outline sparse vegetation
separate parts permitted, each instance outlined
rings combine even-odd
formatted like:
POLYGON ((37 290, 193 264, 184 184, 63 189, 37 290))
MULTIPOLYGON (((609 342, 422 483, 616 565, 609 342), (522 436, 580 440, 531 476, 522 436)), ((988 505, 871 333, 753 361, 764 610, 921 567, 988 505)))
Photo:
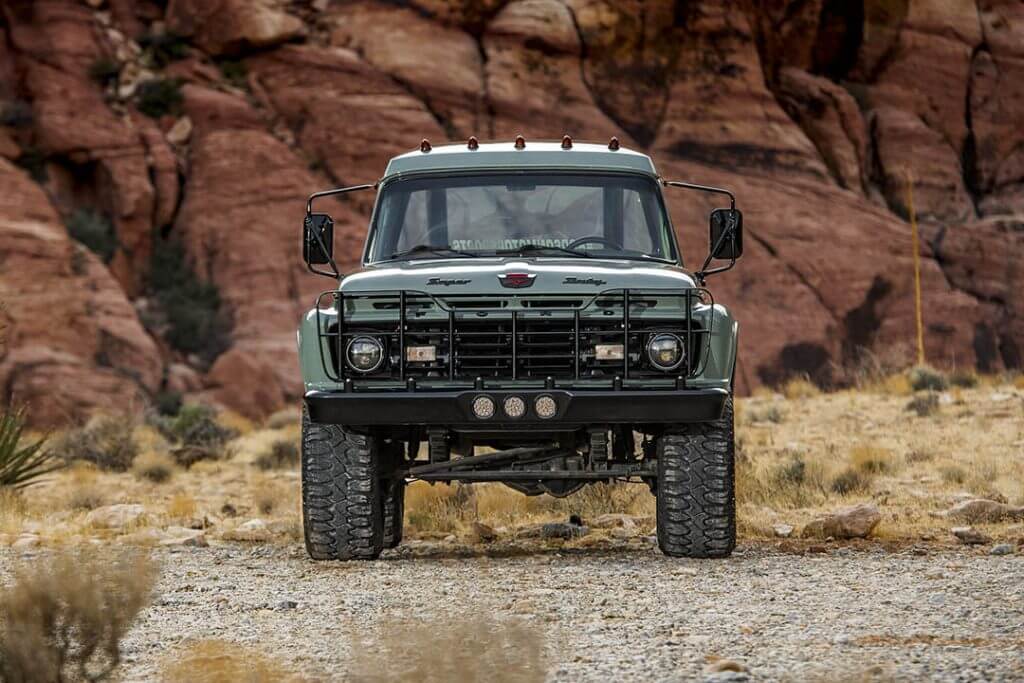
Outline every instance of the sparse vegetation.
POLYGON ((103 470, 122 472, 128 470, 140 449, 135 436, 136 420, 124 415, 97 415, 88 421, 85 426, 70 430, 56 440, 53 447, 54 453, 68 462, 83 461, 91 463, 103 470))
POLYGON ((949 386, 949 382, 945 376, 939 371, 927 366, 918 366, 911 369, 908 373, 908 377, 911 387, 914 391, 945 391, 949 386))
POLYGON ((279 439, 272 442, 267 450, 260 454, 254 463, 260 468, 265 470, 296 466, 299 462, 300 456, 299 446, 294 440, 279 439))
POLYGON ((539 682, 545 680, 548 668, 545 660, 544 633, 533 626, 515 620, 503 621, 486 618, 470 618, 440 621, 408 622, 387 621, 354 644, 351 680, 363 683, 399 681, 431 683, 462 681, 469 683, 485 683, 498 680, 519 683, 539 682))
POLYGON ((186 39, 172 32, 164 32, 156 33, 150 32, 139 38, 139 45, 143 48, 144 54, 143 59, 153 67, 160 69, 165 67, 172 62, 183 59, 188 56, 189 45, 186 39))
POLYGON ((113 225, 109 219, 101 213, 86 209, 77 209, 68 218, 66 226, 71 237, 81 243, 102 259, 105 264, 109 262, 120 245, 113 225))
POLYGON ((117 79, 120 73, 120 64, 115 60, 107 56, 101 56, 93 61, 89 68, 89 76, 100 85, 105 87, 117 79))
POLYGON ((132 468, 133 472, 139 477, 155 483, 162 483, 170 479, 174 473, 176 462, 168 453, 161 451, 147 451, 135 458, 132 468))
POLYGON ((831 486, 831 490, 840 495, 848 495, 867 491, 872 483, 873 477, 871 473, 851 467, 843 471, 833 479, 831 486))
POLYGON ((287 668, 256 650, 223 640, 199 640, 176 651, 167 658, 163 667, 161 679, 169 683, 235 683, 241 681, 248 683, 258 683, 297 682, 303 680, 287 668))
POLYGON ((244 62, 233 60, 224 60, 219 63, 220 72, 223 78, 232 86, 241 89, 248 89, 248 71, 244 62))
POLYGON ((921 417, 926 417, 935 414, 939 409, 939 399, 937 393, 930 392, 918 394, 907 403, 906 410, 914 412, 921 417))
POLYGON ((949 375, 949 384, 956 387, 965 388, 973 388, 977 386, 979 382, 978 375, 972 370, 967 370, 961 369, 954 372, 949 375))
POLYGON ((109 559, 96 553, 79 552, 51 555, 15 568, 13 584, 0 594, 0 680, 30 683, 75 680, 97 681, 109 678, 121 662, 121 640, 142 608, 149 602, 158 571, 154 563, 143 555, 126 555, 109 559))
POLYGON ((181 90, 181 83, 175 79, 153 79, 139 84, 136 90, 136 101, 139 111, 152 118, 159 118, 165 115, 176 115, 180 113, 183 97, 181 90))
POLYGON ((820 394, 820 389, 806 377, 795 377, 788 380, 782 388, 782 392, 785 397, 790 400, 796 400, 814 397, 820 394))
POLYGON ((155 246, 148 285, 150 290, 164 312, 167 320, 167 329, 164 336, 173 348, 186 353, 196 353, 209 363, 228 347, 230 322, 221 310, 221 300, 218 290, 213 284, 199 280, 187 262, 185 250, 180 241, 171 240, 155 246))
POLYGON ((0 416, 0 492, 4 489, 20 489, 38 482, 41 477, 63 466, 46 447, 45 439, 33 440, 26 439, 24 434, 25 424, 25 411, 8 408, 0 416))
POLYGON ((883 474, 892 472, 896 467, 896 455, 890 450, 873 446, 861 445, 853 448, 850 453, 850 463, 858 471, 868 474, 883 474))
POLYGON ((750 423, 766 423, 778 424, 784 421, 784 416, 779 406, 774 403, 763 407, 754 407, 748 408, 745 412, 747 419, 750 423))

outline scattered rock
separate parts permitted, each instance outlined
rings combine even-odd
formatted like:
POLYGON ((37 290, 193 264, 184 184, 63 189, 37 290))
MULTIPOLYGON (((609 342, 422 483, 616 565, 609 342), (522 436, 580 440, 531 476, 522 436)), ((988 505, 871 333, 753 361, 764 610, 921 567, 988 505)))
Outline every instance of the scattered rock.
POLYGON ((719 659, 710 663, 706 668, 706 673, 735 672, 746 672, 747 670, 746 666, 740 662, 729 659, 719 659))
POLYGON ((99 528, 114 529, 122 529, 139 523, 145 514, 145 507, 140 504, 115 504, 97 508, 88 513, 85 520, 86 524, 99 528))
POLYGON ((454 534, 447 534, 442 540, 446 543, 452 543, 456 542, 457 538, 454 534))
POLYGON ((29 549, 37 547, 42 543, 38 535, 31 534, 23 534, 14 541, 11 547, 15 549, 29 549))
POLYGON ((1024 519, 1024 507, 1017 507, 987 499, 972 499, 960 503, 944 513, 947 518, 968 523, 990 523, 1010 520, 1015 521, 1024 519))
POLYGON ((283 611, 295 609, 298 607, 298 603, 296 601, 285 599, 287 600, 282 600, 277 603, 274 609, 278 611, 283 611))
POLYGON ((225 503, 220 510, 221 514, 227 517, 233 517, 237 516, 237 509, 233 505, 229 503, 225 503))
POLYGON ((638 529, 632 525, 630 526, 625 526, 613 528, 609 534, 614 538, 623 540, 632 538, 638 535, 638 529))
POLYGON ((802 536, 806 538, 827 538, 831 537, 836 539, 867 538, 881 519, 881 515, 877 506, 873 504, 864 503, 838 510, 811 521, 803 529, 802 536))
POLYGON ((204 532, 200 530, 182 527, 171 527, 166 530, 167 536, 158 543, 162 546, 205 547, 209 545, 204 532))
POLYGON ((599 516, 592 521, 590 526, 602 529, 620 527, 636 527, 635 519, 630 515, 619 513, 607 513, 599 516))
POLYGON ((247 521, 235 528, 224 533, 222 537, 226 540, 239 541, 251 541, 255 542, 268 540, 271 536, 271 531, 266 523, 261 519, 255 518, 247 521))
POLYGON ((791 525, 782 523, 773 525, 773 531, 776 537, 783 538, 789 538, 792 534, 795 528, 791 525))
POLYGON ((964 545, 979 545, 988 543, 991 540, 984 534, 970 526, 965 526, 961 527, 955 527, 951 529, 951 533, 964 545))
POLYGON ((548 539, 570 539, 584 536, 590 533, 587 526, 573 524, 566 522, 544 523, 540 530, 540 537, 548 539))
POLYGON ((1008 543, 1001 543, 993 546, 989 552, 990 555, 999 556, 1012 554, 1014 551, 1013 545, 1008 543))
POLYGON ((187 116, 183 116, 175 122, 166 135, 167 141, 174 145, 179 146, 184 145, 190 139, 193 129, 193 125, 191 119, 187 116))

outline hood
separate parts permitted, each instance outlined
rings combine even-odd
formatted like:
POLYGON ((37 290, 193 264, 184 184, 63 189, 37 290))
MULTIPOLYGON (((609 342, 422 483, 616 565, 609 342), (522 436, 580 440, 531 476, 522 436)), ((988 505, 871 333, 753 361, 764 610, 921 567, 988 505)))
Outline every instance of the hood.
POLYGON ((595 293, 607 290, 627 288, 641 289, 686 288, 695 286, 693 277, 678 266, 637 261, 569 258, 565 259, 550 258, 534 259, 518 257, 494 258, 470 258, 416 260, 370 267, 348 276, 341 282, 341 290, 349 293, 391 290, 419 291, 434 294, 552 294, 595 293), (502 277, 511 274, 527 276, 510 280, 529 281, 529 286, 509 287, 502 284, 502 277))

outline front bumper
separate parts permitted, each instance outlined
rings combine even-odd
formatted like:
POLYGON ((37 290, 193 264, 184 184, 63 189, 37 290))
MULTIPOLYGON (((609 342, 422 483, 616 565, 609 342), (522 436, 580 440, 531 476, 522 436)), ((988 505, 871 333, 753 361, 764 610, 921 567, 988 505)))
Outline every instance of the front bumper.
POLYGON ((515 429, 517 424, 532 427, 601 424, 665 424, 712 421, 721 417, 728 394, 724 389, 640 390, 606 390, 531 389, 527 390, 469 390, 446 392, 413 392, 409 391, 379 392, 336 392, 310 391, 304 397, 312 422, 362 426, 387 425, 424 425, 457 426, 477 428, 515 429), (482 395, 490 396, 496 407, 493 417, 485 419, 474 416, 472 406, 473 400, 482 395), (518 418, 509 417, 503 413, 504 400, 511 396, 521 397, 527 405, 526 414, 518 418), (535 401, 542 396, 552 397, 557 405, 556 415, 546 419, 540 418, 534 409, 535 401))

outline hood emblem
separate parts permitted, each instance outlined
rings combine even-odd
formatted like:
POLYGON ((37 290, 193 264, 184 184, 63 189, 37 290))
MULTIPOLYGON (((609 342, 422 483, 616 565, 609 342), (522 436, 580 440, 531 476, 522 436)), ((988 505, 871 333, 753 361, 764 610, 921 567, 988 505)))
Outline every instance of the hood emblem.
POLYGON ((598 278, 580 278, 572 276, 568 276, 563 280, 563 284, 588 285, 600 286, 606 284, 605 280, 598 278))
POLYGON ((537 276, 535 274, 523 273, 508 273, 497 276, 502 285, 507 288, 524 288, 532 286, 537 276))
POLYGON ((463 285, 469 284, 471 281, 468 279, 448 279, 437 277, 432 277, 427 281, 426 285, 440 285, 444 286, 463 285))

